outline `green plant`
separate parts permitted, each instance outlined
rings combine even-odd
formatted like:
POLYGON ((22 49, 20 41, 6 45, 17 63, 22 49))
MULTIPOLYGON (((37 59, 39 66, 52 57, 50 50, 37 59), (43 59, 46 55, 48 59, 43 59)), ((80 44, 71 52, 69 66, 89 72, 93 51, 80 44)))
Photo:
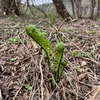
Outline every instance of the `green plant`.
POLYGON ((50 13, 49 12, 48 16, 50 20, 50 24, 53 25, 54 25, 55 21, 55 17, 50 13))
POLYGON ((77 53, 78 54, 74 57, 82 57, 93 58, 93 55, 91 53, 87 52, 81 52, 77 53))
POLYGON ((28 84, 26 84, 25 87, 25 89, 30 90, 32 89, 32 86, 28 84))
POLYGON ((10 61, 16 61, 18 59, 16 58, 11 58, 10 61))
POLYGON ((38 43, 45 52, 46 53, 47 61, 49 67, 50 73, 51 71, 54 76, 55 81, 58 82, 59 82, 60 78, 62 75, 64 68, 66 64, 66 63, 63 59, 64 45, 62 42, 57 43, 54 49, 53 48, 50 44, 50 43, 51 42, 46 39, 41 35, 40 36, 41 32, 37 30, 35 26, 30 24, 30 25, 27 26, 26 29, 27 34, 34 40, 38 43))
POLYGON ((9 43, 14 43, 18 42, 18 38, 16 37, 12 37, 8 39, 9 43))
POLYGON ((75 66, 76 70, 79 71, 81 67, 82 66, 79 65, 75 66))
POLYGON ((93 58, 93 55, 91 53, 87 52, 78 52, 74 51, 72 52, 68 52, 67 54, 74 57, 82 57, 93 58))
MULTIPOLYGON (((12 44, 19 43, 25 43, 26 42, 25 38, 20 38, 20 36, 22 33, 21 32, 19 33, 15 36, 12 37, 8 39, 8 42, 12 44)), ((43 32, 42 34, 44 34, 43 32)))
POLYGON ((70 52, 66 53, 71 56, 76 57, 78 53, 75 51, 70 52))
POLYGON ((70 86, 73 87, 74 85, 72 81, 69 81, 70 86))

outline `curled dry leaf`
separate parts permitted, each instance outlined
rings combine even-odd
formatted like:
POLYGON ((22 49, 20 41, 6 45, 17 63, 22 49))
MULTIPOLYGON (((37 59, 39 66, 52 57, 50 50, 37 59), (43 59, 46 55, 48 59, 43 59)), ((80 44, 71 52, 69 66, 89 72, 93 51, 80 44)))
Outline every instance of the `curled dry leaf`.
POLYGON ((81 61, 81 66, 85 66, 87 64, 86 61, 81 61))
POLYGON ((14 83, 13 88, 18 90, 18 88, 19 90, 21 86, 16 84, 15 85, 14 83))
POLYGON ((39 48, 35 41, 34 42, 32 39, 31 44, 35 49, 38 49, 39 48))
POLYGON ((86 73, 83 73, 78 76, 78 80, 79 80, 83 79, 86 75, 86 73))
POLYGON ((25 93, 23 95, 23 100, 28 100, 28 95, 29 94, 25 93))

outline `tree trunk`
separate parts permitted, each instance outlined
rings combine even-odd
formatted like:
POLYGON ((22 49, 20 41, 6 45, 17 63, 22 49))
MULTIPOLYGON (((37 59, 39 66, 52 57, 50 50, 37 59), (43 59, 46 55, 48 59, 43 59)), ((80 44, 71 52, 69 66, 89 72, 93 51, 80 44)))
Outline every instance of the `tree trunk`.
POLYGON ((100 16, 100 0, 91 0, 91 6, 92 4, 91 13, 91 17, 90 18, 94 20, 96 20, 96 18, 100 16))
POLYGON ((75 0, 71 0, 72 7, 73 15, 75 15, 75 0))
POLYGON ((100 17, 100 0, 98 0, 98 10, 97 8, 98 11, 97 16, 100 17))
POLYGON ((75 0, 76 8, 76 14, 78 19, 80 19, 82 16, 82 11, 81 0, 75 0))
POLYGON ((15 0, 1 0, 1 2, 3 13, 4 11, 7 16, 8 14, 13 12, 17 15, 19 16, 20 14, 18 7, 20 6, 18 4, 20 1, 16 3, 15 0))
POLYGON ((63 0, 52 0, 56 8, 57 13, 64 19, 66 18, 66 21, 69 21, 71 16, 70 15, 66 9, 62 1, 63 0))
POLYGON ((95 0, 91 0, 91 6, 92 4, 91 13, 91 17, 89 18, 94 19, 94 14, 96 3, 96 1, 95 0))

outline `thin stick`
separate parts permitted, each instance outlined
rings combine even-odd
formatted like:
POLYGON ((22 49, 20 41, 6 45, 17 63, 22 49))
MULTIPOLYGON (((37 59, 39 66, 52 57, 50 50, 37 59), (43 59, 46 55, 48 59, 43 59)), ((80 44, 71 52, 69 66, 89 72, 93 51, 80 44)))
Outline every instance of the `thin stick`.
POLYGON ((100 66, 100 63, 97 61, 91 58, 80 57, 83 59, 91 61, 96 64, 100 66))
POLYGON ((13 98, 13 100, 15 100, 16 97, 20 91, 22 87, 22 85, 18 90, 13 98))
POLYGON ((26 27, 19 26, 15 27, 17 26, 12 26, 10 27, 0 27, 0 29, 15 29, 26 28, 26 27))
POLYGON ((40 67, 41 79, 41 100, 45 100, 43 98, 43 76, 42 65, 41 64, 44 56, 43 54, 40 61, 40 65, 39 63, 40 67))

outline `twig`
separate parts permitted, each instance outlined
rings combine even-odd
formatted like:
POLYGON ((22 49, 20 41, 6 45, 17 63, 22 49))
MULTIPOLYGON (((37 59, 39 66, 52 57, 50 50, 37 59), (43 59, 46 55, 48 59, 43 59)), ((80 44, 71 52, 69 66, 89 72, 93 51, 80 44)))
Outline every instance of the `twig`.
POLYGON ((89 91, 84 97, 85 98, 95 90, 94 88, 93 90, 89 91))
POLYGON ((62 21, 64 22, 61 22, 59 26, 58 27, 58 28, 54 26, 53 27, 54 29, 50 34, 48 38, 50 40, 52 32, 53 33, 57 33, 61 28, 66 20, 66 18, 62 21))
POLYGON ((23 27, 24 26, 19 26, 15 27, 11 26, 12 27, 0 27, 0 29, 14 29, 25 28, 25 26, 23 27))
POLYGON ((68 39, 66 35, 64 35, 70 43, 71 43, 82 52, 84 52, 82 49, 73 42, 68 39))
POLYGON ((47 14, 41 9, 37 7, 33 4, 32 5, 33 7, 42 12, 45 16, 46 18, 47 16, 47 14))
POLYGON ((66 18, 65 18, 58 27, 55 31, 54 33, 57 33, 61 28, 66 20, 66 18))
MULTIPOLYGON (((86 100, 95 100, 96 98, 96 97, 100 91, 100 86, 97 86, 93 89, 92 90, 88 95, 90 94, 89 98, 86 100)), ((86 97, 86 96, 85 95, 85 97, 86 97)))
POLYGON ((91 61, 100 66, 100 63, 95 60, 91 58, 80 57, 83 59, 91 61))
POLYGON ((13 100, 15 100, 15 99, 22 87, 22 85, 18 90, 13 98, 13 100))
POLYGON ((89 87, 93 87, 92 86, 91 84, 87 84, 83 82, 79 81, 78 82, 89 87))
POLYGON ((41 100, 45 100, 43 98, 43 76, 42 65, 41 64, 44 56, 43 54, 40 61, 40 65, 39 63, 40 67, 41 79, 41 100))

